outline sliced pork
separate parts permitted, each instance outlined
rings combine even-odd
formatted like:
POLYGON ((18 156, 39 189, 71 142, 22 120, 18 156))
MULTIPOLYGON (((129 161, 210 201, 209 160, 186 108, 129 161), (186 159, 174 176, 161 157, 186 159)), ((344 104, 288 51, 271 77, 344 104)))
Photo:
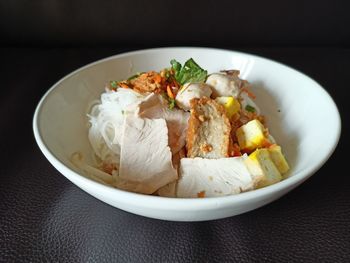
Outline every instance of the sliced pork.
POLYGON ((168 184, 164 186, 159 189, 158 189, 157 193, 159 196, 168 197, 176 197, 176 191, 177 181, 175 181, 173 182, 168 184))
POLYGON ((165 119, 150 119, 137 117, 131 114, 125 115, 121 148, 121 152, 119 173, 116 184, 117 187, 125 190, 147 194, 151 194, 160 188, 177 179, 177 173, 172 164, 172 154, 168 144, 168 131, 165 119))
POLYGON ((167 126, 169 134, 169 145, 171 149, 173 154, 178 153, 185 145, 187 127, 188 125, 189 113, 182 111, 184 110, 175 109, 169 110, 167 101, 160 96, 162 95, 152 93, 146 97, 143 101, 137 104, 137 109, 136 114, 142 118, 157 119, 165 119, 167 126))
POLYGON ((237 157, 216 159, 190 158, 185 158, 181 159, 180 172, 180 178, 177 185, 177 197, 189 198, 198 197, 211 197, 235 194, 245 191, 253 189, 254 183, 252 178, 244 163, 245 156, 241 157, 237 157))

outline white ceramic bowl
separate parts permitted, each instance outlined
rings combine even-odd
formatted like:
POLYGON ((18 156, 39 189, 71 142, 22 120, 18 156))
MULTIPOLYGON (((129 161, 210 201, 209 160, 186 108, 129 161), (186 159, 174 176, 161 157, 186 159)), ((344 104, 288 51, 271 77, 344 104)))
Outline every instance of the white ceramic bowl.
POLYGON ((197 221, 223 218, 243 213, 262 206, 277 199, 300 184, 313 174, 323 165, 333 152, 339 140, 341 125, 339 113, 333 100, 319 84, 305 75, 285 65, 260 57, 233 51, 203 48, 160 48, 126 53, 101 60, 79 69, 60 80, 45 94, 38 105, 34 116, 33 125, 35 138, 42 152, 53 166, 78 187, 104 202, 129 212, 153 218, 180 221, 197 221), (169 66, 169 61, 174 58, 182 62, 191 57, 210 73, 223 69, 240 69, 242 78, 249 80, 253 85, 253 90, 257 97, 256 101, 267 118, 270 131, 282 147, 292 169, 288 178, 272 186, 232 196, 192 199, 176 199, 138 194, 124 191, 98 183, 85 177, 77 171, 70 161, 70 157, 73 152, 80 151, 86 156, 91 155, 91 150, 87 137, 87 107, 92 100, 98 99, 108 81, 125 78, 136 72, 161 69, 169 66))

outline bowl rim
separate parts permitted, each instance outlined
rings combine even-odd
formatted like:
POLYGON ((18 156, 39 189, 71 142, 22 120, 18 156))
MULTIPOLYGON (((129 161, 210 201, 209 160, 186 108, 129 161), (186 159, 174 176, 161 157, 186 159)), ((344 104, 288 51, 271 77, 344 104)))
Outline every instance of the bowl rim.
POLYGON ((292 189, 307 179, 319 170, 331 156, 337 147, 340 138, 341 130, 341 120, 338 108, 330 94, 316 81, 305 74, 291 67, 277 61, 260 56, 234 50, 203 47, 184 47, 167 47, 143 49, 117 54, 100 59, 81 67, 66 75, 59 80, 46 91, 40 100, 35 110, 32 124, 35 139, 41 151, 48 160, 61 174, 69 179, 75 184, 82 184, 88 188, 92 187, 101 192, 108 192, 109 194, 117 196, 119 201, 123 203, 139 203, 141 197, 144 201, 141 207, 157 208, 165 207, 169 210, 176 210, 180 209, 185 210, 210 210, 213 208, 230 206, 234 203, 238 203, 254 199, 259 199, 270 194, 279 192, 283 190, 292 189), (80 72, 86 69, 107 61, 132 55, 171 50, 176 50, 181 51, 188 50, 219 52, 227 52, 238 55, 260 60, 264 62, 273 63, 279 66, 299 74, 313 83, 314 85, 328 100, 329 107, 333 108, 336 125, 335 130, 335 135, 325 154, 318 163, 312 165, 275 184, 262 188, 234 195, 203 198, 177 198, 156 196, 130 192, 99 183, 80 174, 69 168, 57 158, 45 143, 39 128, 40 119, 40 115, 46 100, 54 89, 67 79, 80 72))

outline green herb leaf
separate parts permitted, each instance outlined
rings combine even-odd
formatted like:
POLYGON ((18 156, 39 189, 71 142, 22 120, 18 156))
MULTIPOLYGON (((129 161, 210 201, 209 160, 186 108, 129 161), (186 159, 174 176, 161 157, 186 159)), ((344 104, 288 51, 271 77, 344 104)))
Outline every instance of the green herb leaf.
POLYGON ((191 58, 190 59, 186 61, 183 67, 182 67, 180 63, 174 59, 170 61, 172 68, 175 72, 175 77, 176 81, 182 85, 186 83, 193 82, 203 82, 206 80, 207 76, 207 71, 203 69, 191 58))
POLYGON ((250 105, 246 105, 245 109, 246 111, 254 113, 256 110, 254 107, 250 105))
POLYGON ((168 106, 170 110, 174 109, 174 108, 176 104, 175 103, 175 99, 169 98, 169 106, 168 106))
POLYGON ((174 59, 173 58, 170 62, 170 63, 172 66, 172 67, 175 71, 176 72, 180 72, 180 71, 182 67, 180 63, 174 59))
POLYGON ((171 76, 170 72, 167 70, 166 69, 165 75, 166 79, 169 79, 171 76))
POLYGON ((136 78, 139 76, 139 75, 140 74, 136 74, 131 76, 127 79, 128 81, 136 78))
POLYGON ((114 81, 110 81, 110 85, 111 87, 116 89, 118 84, 118 82, 114 81))
POLYGON ((128 81, 134 79, 138 77, 142 74, 146 72, 139 72, 134 75, 130 76, 127 80, 128 81))

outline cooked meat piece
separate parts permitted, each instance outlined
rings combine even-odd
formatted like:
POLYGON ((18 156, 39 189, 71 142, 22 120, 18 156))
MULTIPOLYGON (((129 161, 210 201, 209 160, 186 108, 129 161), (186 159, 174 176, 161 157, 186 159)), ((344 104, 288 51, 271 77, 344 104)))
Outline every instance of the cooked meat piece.
POLYGON ((210 97, 212 91, 210 86, 204 83, 186 83, 177 94, 175 99, 178 106, 183 109, 189 111, 191 106, 190 105, 190 101, 194 98, 210 97))
POLYGON ((236 70, 232 69, 233 70, 221 70, 220 72, 230 76, 237 77, 240 75, 240 70, 236 70))
POLYGON ((158 189, 157 193, 159 196, 168 197, 176 197, 176 191, 177 181, 174 181, 164 186, 159 189, 158 189))
POLYGON ((191 115, 189 120, 189 124, 186 141, 187 153, 187 157, 193 158, 198 157, 213 159, 221 158, 229 156, 230 130, 230 122, 225 113, 223 106, 211 99, 207 98, 200 99, 195 99, 191 100, 191 115))
POLYGON ((206 83, 212 87, 213 97, 213 98, 225 96, 232 96, 236 98, 238 97, 242 83, 242 80, 236 75, 231 75, 219 73, 216 73, 212 74, 207 78, 206 83))
POLYGON ((210 197, 234 194, 253 189, 254 185, 254 182, 247 168, 244 163, 245 156, 241 157, 214 159, 192 158, 185 158, 181 159, 180 170, 180 178, 177 184, 177 197, 210 197))
POLYGON ((121 147, 120 166, 116 186, 122 189, 147 194, 151 194, 160 188, 177 179, 177 173, 172 164, 172 155, 168 143, 168 131, 165 119, 144 119, 128 114, 125 118, 121 147))
POLYGON ((171 149, 173 154, 176 154, 179 150, 185 146, 185 142, 187 127, 188 125, 189 113, 183 111, 178 109, 174 109, 170 110, 166 101, 162 97, 161 95, 152 93, 145 98, 142 102, 138 104, 138 109, 136 113, 143 118, 156 119, 160 118, 165 119, 168 127, 169 145, 171 149))
POLYGON ((180 164, 180 161, 181 159, 186 157, 186 150, 184 146, 180 151, 175 154, 173 154, 172 160, 174 168, 178 169, 180 164))

